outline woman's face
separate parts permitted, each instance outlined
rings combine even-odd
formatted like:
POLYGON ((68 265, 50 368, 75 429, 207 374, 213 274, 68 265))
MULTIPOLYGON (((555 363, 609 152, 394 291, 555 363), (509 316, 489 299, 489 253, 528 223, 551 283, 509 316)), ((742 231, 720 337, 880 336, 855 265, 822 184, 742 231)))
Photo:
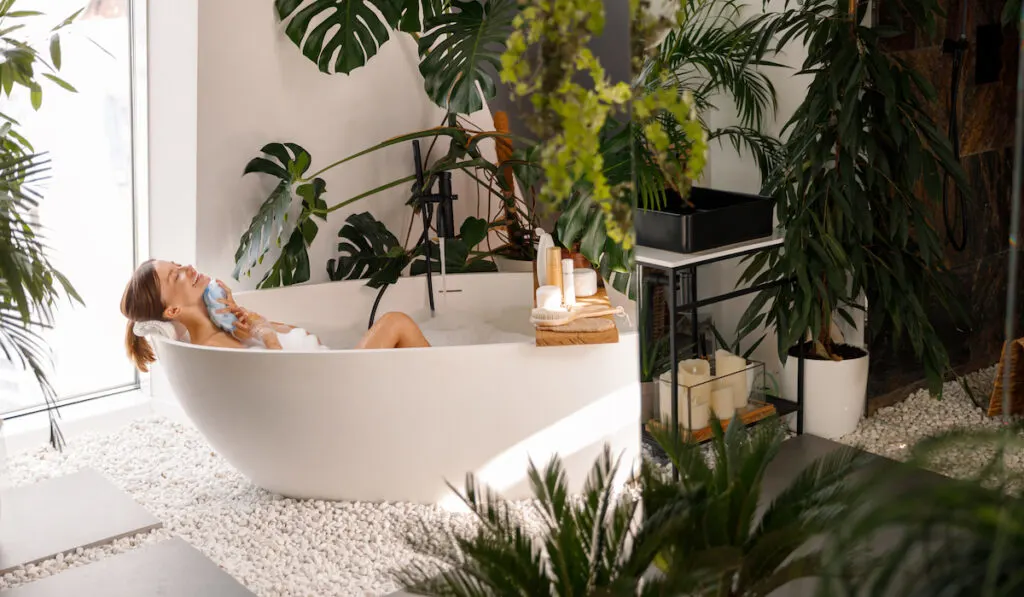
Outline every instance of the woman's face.
POLYGON ((181 310, 187 308, 201 306, 203 301, 203 292, 210 281, 210 277, 200 274, 193 266, 185 266, 169 261, 155 261, 154 270, 158 278, 162 302, 165 306, 165 316, 170 319, 177 317, 181 310))

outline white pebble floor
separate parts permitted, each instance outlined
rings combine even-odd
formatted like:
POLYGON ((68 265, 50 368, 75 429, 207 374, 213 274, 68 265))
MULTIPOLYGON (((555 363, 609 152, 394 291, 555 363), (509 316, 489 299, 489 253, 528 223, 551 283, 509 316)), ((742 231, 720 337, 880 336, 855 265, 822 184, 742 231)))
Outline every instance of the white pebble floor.
MULTIPOLYGON (((924 390, 919 390, 895 405, 879 409, 870 418, 862 420, 856 431, 837 441, 858 447, 866 451, 900 461, 907 460, 915 443, 928 436, 954 429, 997 429, 1003 425, 1001 417, 989 417, 984 409, 976 405, 960 383, 965 382, 980 405, 987 405, 997 370, 996 365, 969 374, 960 381, 951 381, 944 384, 943 398, 937 399, 924 390)), ((951 477, 964 478, 973 476, 982 469, 994 453, 991 449, 975 445, 956 447, 937 453, 928 464, 927 468, 951 477)), ((1024 472, 1024 454, 1010 452, 1005 455, 1004 463, 1009 471, 1024 472)))
MULTIPOLYGON (((403 538, 423 535, 420 525, 459 532, 473 529, 473 515, 412 504, 344 503, 285 499, 255 487, 210 448, 196 430, 162 418, 146 418, 132 423, 114 434, 73 437, 62 454, 50 448, 11 456, 7 467, 11 486, 29 484, 89 467, 96 469, 165 523, 164 528, 34 565, 0 576, 0 591, 64 570, 174 536, 182 537, 260 597, 384 595, 400 589, 392 575, 417 557, 403 538)), ((528 502, 522 502, 516 510, 529 513, 528 502)))
MULTIPOLYGON (((403 538, 423 535, 423 528, 463 532, 473 529, 473 516, 420 505, 299 501, 278 497, 255 487, 212 451, 196 430, 162 418, 141 419, 112 434, 75 436, 62 454, 48 448, 12 456, 8 461, 9 486, 28 484, 90 467, 99 471, 165 523, 164 529, 126 538, 105 546, 87 549, 0 576, 0 591, 55 573, 174 536, 181 536, 261 597, 385 595, 399 588, 391 575, 417 558, 403 538)), ((897 405, 879 410, 872 418, 862 421, 857 431, 839 441, 898 460, 906 459, 908 446, 925 435, 954 427, 996 427, 1000 421, 987 418, 955 381, 950 383, 941 402, 919 391, 897 405)), ((970 451, 939 465, 938 472, 960 477, 977 469, 980 454, 970 451)), ((980 396, 987 396, 995 371, 994 367, 968 375, 968 381, 980 396)), ((528 516, 529 501, 516 506, 520 514, 528 516)), ((1010 464, 1024 469, 1024 459, 1010 464)))

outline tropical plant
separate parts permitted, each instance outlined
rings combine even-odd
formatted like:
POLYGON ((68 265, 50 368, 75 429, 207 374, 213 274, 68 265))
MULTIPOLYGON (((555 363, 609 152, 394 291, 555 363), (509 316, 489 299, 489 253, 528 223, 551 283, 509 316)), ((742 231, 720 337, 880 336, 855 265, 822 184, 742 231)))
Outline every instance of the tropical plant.
MULTIPOLYGON (((274 260, 258 284, 262 288, 301 283, 310 280, 308 250, 319 230, 316 219, 326 222, 330 213, 386 190, 408 184, 412 189, 410 204, 416 214, 421 207, 416 201, 416 174, 407 175, 331 205, 326 202, 327 184, 321 176, 330 170, 378 150, 418 140, 431 140, 430 148, 423 158, 424 186, 429 188, 441 172, 460 171, 470 177, 491 197, 498 197, 501 202, 522 200, 509 197, 512 190, 506 177, 501 175, 504 169, 513 168, 516 178, 523 179, 532 167, 529 152, 514 152, 509 159, 495 164, 482 155, 480 144, 483 140, 511 138, 507 133, 469 129, 459 124, 453 115, 446 115, 448 124, 391 138, 326 166, 307 175, 313 159, 307 150, 295 143, 269 143, 261 149, 263 156, 251 159, 243 173, 270 175, 277 182, 241 237, 236 251, 234 277, 248 276, 273 251, 274 260), (429 163, 432 149, 441 138, 449 141, 447 152, 429 163)), ((332 279, 348 279, 349 273, 338 268, 343 259, 327 266, 332 279)), ((487 224, 488 230, 505 228, 504 212, 487 224)), ((366 234, 374 235, 368 228, 361 228, 357 220, 356 227, 366 234)), ((455 256, 460 249, 456 243, 453 248, 455 256)), ((346 236, 344 227, 339 235, 346 236)), ((530 214, 526 209, 518 212, 530 214)))
MULTIPOLYGON (((0 216, 0 347, 6 359, 32 373, 42 392, 50 420, 50 444, 59 450, 63 445, 63 438, 56 421, 56 392, 50 379, 52 358, 41 331, 52 327, 57 302, 64 296, 72 303, 84 304, 71 282, 48 261, 48 247, 32 214, 43 199, 38 187, 49 172, 50 162, 45 154, 36 152, 29 140, 16 131, 18 124, 4 109, 0 113, 0 216)), ((29 43, 13 35, 25 27, 25 20, 46 16, 36 11, 15 10, 15 0, 1 0, 0 5, 0 42, 4 58, 0 63, 0 92, 9 101, 15 88, 27 90, 33 110, 40 110, 43 100, 42 77, 71 92, 76 90, 56 74, 62 66, 61 31, 73 22, 81 10, 57 24, 47 34, 49 61, 29 43)))
POLYGON ((1011 459, 1019 459, 1024 445, 1024 428, 1018 421, 996 429, 954 429, 924 438, 914 445, 906 462, 877 468, 863 479, 854 499, 861 507, 850 509, 844 521, 835 527, 833 538, 826 552, 829 565, 821 591, 826 595, 876 597, 895 595, 910 597, 989 597, 1019 595, 1024 591, 1024 575, 1020 574, 1024 558, 1024 501, 1020 493, 1024 479, 1018 467, 1011 467, 1011 459), (916 479, 906 472, 912 468, 930 469, 938 463, 965 465, 964 453, 982 457, 977 468, 955 480, 918 471, 916 479), (883 544, 878 541, 879 536, 891 538, 883 544))
POLYGON ((662 513, 681 512, 662 523, 673 528, 660 547, 656 565, 665 576, 678 579, 672 585, 685 589, 674 594, 721 596, 765 596, 798 579, 816 577, 825 568, 819 553, 805 549, 813 542, 823 540, 845 514, 849 494, 856 486, 849 477, 869 462, 867 453, 844 446, 816 460, 802 471, 758 513, 766 469, 778 453, 788 431, 778 418, 773 416, 750 429, 741 424, 730 424, 724 432, 720 421, 712 416, 711 460, 706 457, 702 446, 692 439, 683 439, 679 431, 659 427, 649 430, 679 473, 679 482, 669 480, 663 473, 647 468, 642 483, 645 509, 655 517, 662 513))
MULTIPOLYGON (((633 85, 647 93, 668 88, 681 95, 688 93, 692 98, 701 126, 708 131, 708 141, 729 142, 739 155, 748 150, 760 170, 762 180, 768 180, 781 161, 781 144, 776 138, 763 132, 765 120, 777 110, 776 88, 763 68, 785 66, 769 59, 782 49, 775 39, 799 18, 799 11, 765 12, 749 18, 740 18, 749 7, 741 0, 679 0, 677 23, 661 24, 668 31, 661 36, 658 28, 646 34, 654 49, 638 64, 633 85), (716 128, 710 126, 706 116, 717 107, 715 98, 722 98, 735 104, 739 118, 739 124, 716 128)), ((666 189, 671 188, 685 198, 688 194, 688 177, 680 181, 672 175, 672 158, 689 158, 692 142, 676 123, 663 119, 664 129, 671 142, 672 157, 660 157, 640 130, 636 130, 637 182, 639 204, 648 209, 660 207, 666 199, 666 189)))
POLYGON ((515 0, 312 0, 274 0, 278 18, 284 23, 287 36, 323 72, 349 73, 367 64, 395 30, 411 34, 417 41, 420 60, 419 70, 424 79, 425 91, 434 103, 449 112, 468 114, 481 109, 485 100, 493 98, 497 88, 488 68, 496 67, 518 9, 515 0))
POLYGON ((432 559, 436 565, 415 564, 398 574, 400 582, 415 594, 446 596, 493 595, 613 595, 764 596, 797 579, 815 576, 825 567, 816 554, 802 555, 799 550, 828 531, 843 516, 849 476, 867 462, 865 453, 844 447, 812 463, 757 515, 765 471, 786 435, 778 420, 765 421, 750 432, 742 425, 730 425, 725 432, 716 418, 712 423, 714 464, 709 464, 700 445, 682 439, 677 432, 658 432, 657 439, 681 474, 678 483, 665 471, 645 461, 637 478, 639 498, 626 491, 616 496, 614 486, 620 462, 613 463, 607 448, 595 465, 579 497, 570 494, 560 462, 554 457, 542 472, 530 464, 529 475, 535 498, 534 508, 517 514, 510 503, 477 486, 472 475, 468 475, 463 500, 479 521, 475 533, 465 536, 424 533, 429 539, 412 541, 414 550, 432 559), (527 515, 535 511, 540 524, 531 528, 520 514, 527 515))
MULTIPOLYGON (((616 495, 615 484, 621 461, 613 459, 607 448, 596 462, 579 497, 570 495, 564 470, 558 457, 552 458, 542 472, 530 463, 529 475, 537 505, 532 511, 540 519, 541 531, 535 536, 507 502, 488 489, 480 489, 472 474, 467 475, 465 495, 458 493, 479 522, 475 535, 437 541, 428 538, 437 536, 437 529, 425 529, 425 541, 412 541, 412 548, 439 563, 443 568, 416 563, 397 573, 398 581, 414 594, 443 596, 500 595, 637 595, 642 578, 652 565, 663 536, 672 529, 657 526, 658 518, 643 522, 640 503, 628 495, 616 495)), ((644 584, 656 586, 665 581, 655 580, 644 584)))
MULTIPOLYGON (((942 378, 948 366, 948 353, 928 318, 928 302, 933 302, 959 317, 963 312, 953 297, 950 274, 943 263, 942 245, 930 222, 930 204, 940 199, 943 175, 949 173, 968 198, 972 191, 947 139, 929 118, 927 106, 937 98, 933 87, 903 59, 883 51, 878 41, 893 31, 860 25, 869 1, 850 2, 853 13, 836 0, 810 0, 804 3, 803 20, 789 32, 809 39, 803 70, 814 74, 806 97, 788 123, 784 165, 767 185, 777 201, 777 214, 785 235, 783 246, 751 258, 739 283, 758 285, 769 280, 791 279, 796 281, 759 293, 741 318, 742 329, 751 329, 762 322, 775 326, 780 356, 785 363, 788 350, 809 335, 813 343, 810 358, 841 360, 830 330, 836 315, 852 325, 851 309, 861 309, 858 299, 863 293, 869 306, 867 336, 870 342, 883 333, 897 349, 905 336, 922 363, 931 390, 941 392, 942 378)), ((909 0, 899 3, 925 31, 933 30, 939 8, 934 0, 909 0)))

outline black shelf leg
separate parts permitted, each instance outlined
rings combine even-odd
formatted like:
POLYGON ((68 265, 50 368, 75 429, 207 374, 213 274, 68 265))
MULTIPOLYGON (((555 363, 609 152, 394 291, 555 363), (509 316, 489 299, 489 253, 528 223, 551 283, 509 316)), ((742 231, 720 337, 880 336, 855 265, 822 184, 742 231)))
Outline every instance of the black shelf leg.
POLYGON ((798 369, 797 392, 797 434, 802 436, 803 432, 804 404, 804 377, 805 359, 804 355, 805 345, 801 340, 798 344, 798 369))
POLYGON ((699 328, 697 303, 698 299, 697 294, 697 268, 694 266, 690 268, 690 280, 689 299, 691 304, 694 305, 690 311, 691 319, 691 328, 693 347, 693 358, 700 358, 700 348, 698 340, 699 328))
MULTIPOLYGON (((669 334, 670 361, 671 397, 671 415, 672 433, 679 433, 678 402, 678 359, 676 341, 676 327, 675 323, 676 305, 676 271, 671 269, 668 282, 669 334)), ((679 470, 672 464, 674 482, 679 480, 679 470)))

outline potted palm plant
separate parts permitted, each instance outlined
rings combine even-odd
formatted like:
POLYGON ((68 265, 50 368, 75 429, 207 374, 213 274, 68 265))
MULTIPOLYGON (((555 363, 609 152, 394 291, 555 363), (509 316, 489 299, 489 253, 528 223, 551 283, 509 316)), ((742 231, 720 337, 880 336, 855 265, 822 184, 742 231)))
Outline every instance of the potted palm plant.
MULTIPOLYGON (((764 323, 774 326, 784 367, 784 397, 795 400, 797 381, 796 351, 805 350, 805 432, 832 439, 853 431, 864 410, 869 359, 866 347, 849 345, 835 330, 838 319, 854 327, 853 310, 863 309, 858 298, 865 296, 869 307, 866 335, 869 341, 884 332, 897 344, 908 339, 933 391, 940 392, 949 355, 927 316, 926 301, 933 301, 956 316, 962 313, 952 294, 950 276, 942 261, 942 244, 929 222, 930 206, 941 197, 942 177, 948 172, 968 197, 970 188, 946 138, 931 121, 926 106, 937 97, 933 88, 906 62, 883 51, 878 40, 887 33, 861 24, 870 3, 866 0, 809 0, 794 34, 806 33, 809 44, 803 72, 814 73, 807 95, 783 130, 789 130, 783 165, 765 187, 777 199, 778 219, 786 235, 782 247, 750 258, 740 283, 787 279, 794 282, 758 294, 740 320, 741 328, 752 329, 764 323)), ((900 6, 918 16, 914 26, 930 31, 940 10, 935 0, 909 0, 900 6)))

